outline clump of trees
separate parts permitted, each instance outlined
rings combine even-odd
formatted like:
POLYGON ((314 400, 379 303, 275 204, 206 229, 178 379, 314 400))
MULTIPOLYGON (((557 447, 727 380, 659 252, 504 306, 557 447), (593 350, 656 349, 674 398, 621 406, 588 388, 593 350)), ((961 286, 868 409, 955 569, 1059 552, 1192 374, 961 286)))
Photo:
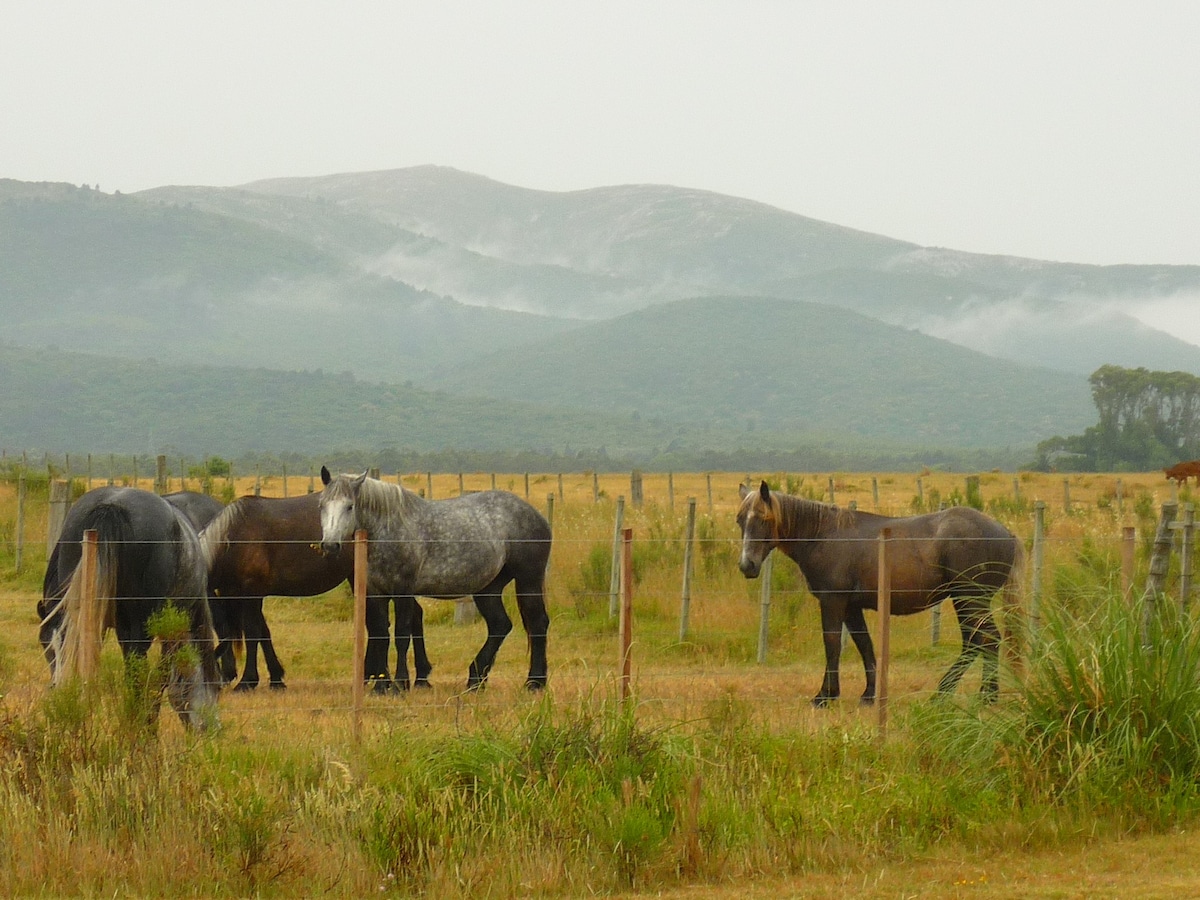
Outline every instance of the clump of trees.
POLYGON ((1181 460, 1200 458, 1200 378, 1183 371, 1168 372, 1104 365, 1089 377, 1093 399, 1099 413, 1099 422, 1080 435, 1051 438, 1038 444, 1035 468, 1046 472, 1055 468, 1082 471, 1145 471, 1169 466, 1181 460))

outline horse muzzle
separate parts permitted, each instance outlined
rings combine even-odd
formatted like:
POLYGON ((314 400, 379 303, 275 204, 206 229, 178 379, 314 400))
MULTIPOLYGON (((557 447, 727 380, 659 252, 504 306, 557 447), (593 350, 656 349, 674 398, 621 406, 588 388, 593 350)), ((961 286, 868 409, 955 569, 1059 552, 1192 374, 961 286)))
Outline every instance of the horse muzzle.
POLYGON ((758 577, 761 567, 761 563, 743 556, 739 562, 739 569, 744 576, 748 579, 753 579, 758 577))
POLYGON ((342 541, 327 541, 323 540, 318 544, 312 546, 323 556, 335 556, 341 553, 342 545, 342 541))

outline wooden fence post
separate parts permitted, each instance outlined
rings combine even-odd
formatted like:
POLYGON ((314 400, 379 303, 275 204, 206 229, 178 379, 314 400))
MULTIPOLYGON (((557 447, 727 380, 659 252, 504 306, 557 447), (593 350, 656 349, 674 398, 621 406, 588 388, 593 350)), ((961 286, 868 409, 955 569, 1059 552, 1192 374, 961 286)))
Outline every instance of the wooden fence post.
POLYGON ((1180 587, 1180 603, 1182 611, 1186 613, 1190 604, 1193 576, 1194 538, 1194 507, 1190 503, 1185 505, 1182 533, 1180 587))
POLYGON ((880 646, 877 673, 878 731, 880 741, 886 740, 888 713, 890 654, 891 582, 889 551, 889 545, 891 538, 891 528, 886 527, 880 530, 878 548, 878 570, 877 603, 880 632, 880 646))
POLYGON ((167 472, 166 455, 160 454, 156 456, 156 463, 154 487, 154 492, 160 495, 167 493, 167 472))
POLYGON ((18 574, 22 571, 23 563, 24 536, 25 509, 27 494, 27 486, 23 469, 18 478, 18 483, 15 546, 15 569, 18 574))
POLYGON ((1165 584, 1173 541, 1171 526, 1177 514, 1178 506, 1174 501, 1166 501, 1162 505, 1154 542, 1145 589, 1142 598, 1142 630, 1143 644, 1148 646, 1151 618, 1155 612, 1165 584))
POLYGON ((1130 602, 1133 595, 1135 568, 1136 528, 1132 526, 1125 526, 1122 531, 1121 557, 1122 561, 1122 595, 1125 602, 1130 602))
POLYGON ((632 528, 625 528, 622 533, 622 563, 620 619, 619 627, 621 664, 620 669, 620 699, 625 702, 630 696, 631 669, 632 624, 633 563, 632 558, 632 528))
POLYGON ((685 532, 684 559, 679 635, 679 639, 681 643, 687 640, 690 614, 691 589, 695 527, 696 505, 696 497, 689 497, 687 502, 688 508, 685 532))
POLYGON ((353 620, 354 634, 352 699, 353 713, 352 733, 355 744, 361 741, 365 670, 366 626, 366 606, 368 571, 368 546, 367 531, 360 529, 355 532, 353 570, 354 568, 354 611, 353 620))
POLYGON ((612 545, 612 559, 610 577, 610 598, 609 613, 610 619, 618 616, 619 606, 620 562, 620 553, 624 508, 624 495, 617 496, 614 530, 612 545))
POLYGON ((52 480, 50 484, 49 497, 49 513, 46 542, 46 552, 49 557, 60 536, 70 502, 70 494, 68 482, 60 480, 52 480))
POLYGON ((1032 563, 1030 601, 1030 619, 1029 623, 1031 640, 1037 637, 1041 602, 1044 558, 1044 525, 1045 501, 1035 501, 1034 518, 1034 531, 1032 553, 1032 563))
POLYGON ((81 564, 81 578, 82 586, 80 598, 77 644, 77 671, 80 678, 85 682, 94 676, 98 668, 100 645, 99 639, 102 633, 102 625, 96 590, 96 574, 98 543, 98 532, 94 529, 86 529, 83 535, 81 564))
POLYGON ((761 665, 766 662, 768 649, 769 635, 769 613, 771 602, 771 588, 773 565, 772 567, 773 554, 768 554, 763 561, 760 571, 760 621, 757 656, 757 662, 761 665))

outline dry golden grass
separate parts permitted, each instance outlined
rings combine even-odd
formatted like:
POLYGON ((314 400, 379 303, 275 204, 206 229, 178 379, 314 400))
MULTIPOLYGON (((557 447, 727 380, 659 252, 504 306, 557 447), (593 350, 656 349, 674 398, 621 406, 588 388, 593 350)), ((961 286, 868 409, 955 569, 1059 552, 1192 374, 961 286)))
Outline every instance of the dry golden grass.
MULTIPOLYGON (((823 663, 815 606, 788 560, 776 560, 785 587, 772 596, 770 648, 766 665, 755 663, 761 585, 743 580, 736 568, 738 484, 749 474, 824 500, 832 478, 837 503, 899 516, 912 512, 919 485, 927 504, 965 494, 965 474, 825 473, 644 474, 644 506, 625 504, 625 525, 633 529, 635 545, 658 550, 635 589, 634 695, 641 717, 668 727, 683 727, 710 714, 713 704, 733 697, 763 726, 784 730, 871 727, 877 714, 852 702, 862 688, 862 666, 852 646, 843 658, 843 702, 830 711, 813 711, 808 701, 819 685, 823 663), (695 497, 705 546, 698 549, 688 637, 678 636, 683 527, 688 497, 695 497)), ((1200 876, 1190 854, 1187 834, 1132 838, 1101 834, 1092 842, 1069 841, 1062 850, 1023 852, 1020 835, 1013 835, 1013 852, 977 858, 966 848, 951 844, 929 858, 783 880, 689 887, 659 895, 676 898, 892 896, 973 897, 1159 897, 1200 895, 1200 876)), ((545 512, 552 494, 555 541, 549 581, 551 696, 563 706, 617 695, 618 647, 605 593, 588 593, 583 573, 594 550, 611 547, 616 496, 630 497, 630 475, 563 474, 528 475, 528 499, 545 512)), ((333 761, 350 742, 352 648, 348 593, 343 588, 316 600, 270 598, 266 608, 280 656, 288 670, 289 691, 222 695, 223 741, 233 745, 322 747, 333 761)), ((397 698, 367 697, 364 740, 391 729, 416 729, 435 734, 508 727, 536 702, 523 688, 528 656, 519 622, 500 653, 487 691, 464 694, 467 667, 483 638, 483 625, 455 626, 450 603, 426 602, 428 651, 434 663, 433 688, 397 698)), ((1046 569, 1074 559, 1084 539, 1115 550, 1123 526, 1138 526, 1144 543, 1160 503, 1177 495, 1160 473, 1113 475, 979 474, 983 502, 1027 542, 1034 526, 1027 503, 1046 502, 1046 569)), ((25 512, 26 576, 0 573, 0 655, 4 707, 18 712, 32 708, 45 693, 46 671, 38 646, 34 606, 44 561, 45 507, 34 504, 25 512)), ((931 646, 929 613, 893 621, 891 688, 897 708, 926 698, 959 649, 958 630, 952 613, 943 617, 941 642, 931 646)), ((442 498, 459 493, 459 475, 404 475, 404 486, 442 498)), ((11 484, 0 484, 0 536, 11 541, 16 499, 11 484)), ((167 747, 187 745, 178 721, 164 716, 161 739, 167 747)), ((495 486, 526 496, 525 474, 495 475, 495 486)), ((491 473, 463 473, 463 490, 491 488, 491 473)), ((285 494, 282 478, 263 477, 257 486, 267 497, 285 494)), ((285 492, 294 495, 309 489, 309 476, 289 478, 285 492)), ((233 494, 254 492, 255 478, 238 478, 233 494)), ((961 690, 976 690, 980 671, 975 666, 961 690)), ((0 547, 0 557, 10 569, 11 551, 0 547)), ((105 650, 111 662, 118 652, 110 639, 105 650)))

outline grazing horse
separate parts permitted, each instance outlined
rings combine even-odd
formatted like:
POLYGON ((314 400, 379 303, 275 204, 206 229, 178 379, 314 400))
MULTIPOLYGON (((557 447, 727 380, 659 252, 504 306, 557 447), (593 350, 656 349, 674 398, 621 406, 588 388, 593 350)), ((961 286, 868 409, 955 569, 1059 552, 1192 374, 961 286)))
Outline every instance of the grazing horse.
MULTIPOLYGON (((226 506, 201 533, 201 544, 209 569, 209 589, 219 627, 224 618, 227 633, 236 633, 242 622, 246 645, 246 663, 237 690, 255 689, 259 682, 256 647, 261 645, 272 688, 284 689, 284 669, 274 650, 270 632, 262 611, 265 596, 307 597, 324 593, 353 578, 353 555, 349 553, 322 553, 318 548, 322 537, 318 493, 288 498, 243 497, 226 506)), ((403 623, 397 618, 395 642, 403 660, 411 639, 418 686, 427 686, 432 667, 425 652, 422 610, 414 601, 414 609, 406 612, 403 623)), ((378 686, 390 687, 392 683, 387 671, 387 597, 373 598, 375 620, 382 616, 383 662, 367 669, 366 675, 378 686)), ((407 666, 398 686, 408 689, 407 666)))
POLYGON ((99 641, 102 629, 115 628, 124 658, 146 655, 153 640, 148 629, 149 618, 169 602, 189 617, 188 639, 164 641, 163 655, 176 657, 168 675, 167 698, 186 726, 198 729, 214 724, 218 679, 212 640, 213 626, 206 593, 206 573, 196 532, 185 514, 157 495, 131 487, 100 487, 83 495, 69 510, 46 571, 42 601, 37 604, 41 622, 39 637, 56 685, 77 671, 81 598, 84 592, 81 542, 89 529, 98 533, 95 592, 101 606, 95 635, 83 635, 82 639, 99 641), (195 650, 199 664, 188 666, 173 653, 187 643, 195 650))
MULTIPOLYGON (((497 652, 513 625, 502 600, 503 587, 515 580, 516 600, 530 647, 529 689, 544 688, 547 678, 546 646, 549 621, 543 590, 552 534, 545 518, 527 502, 506 491, 486 491, 438 501, 426 500, 403 488, 361 475, 332 476, 324 466, 320 472, 325 487, 319 498, 322 546, 327 552, 339 552, 359 528, 366 530, 369 542, 367 595, 396 597, 397 629, 402 615, 416 606, 415 596, 450 599, 471 595, 488 628, 488 637, 469 668, 468 688, 484 685, 497 652)), ((378 655, 387 651, 386 607, 373 609, 368 604, 368 671, 379 664, 378 655)), ((407 671, 402 659, 396 669, 407 671)))
POLYGON ((866 685, 861 701, 867 705, 875 700, 876 658, 862 611, 877 606, 878 574, 878 536, 885 526, 891 529, 890 551, 892 615, 915 614, 951 598, 962 632, 962 652, 939 682, 939 693, 952 692, 976 656, 983 656, 982 695, 991 700, 998 692, 998 650, 1001 637, 990 608, 992 596, 1003 591, 1006 610, 1005 625, 1009 631, 1017 613, 1024 552, 1022 543, 997 521, 969 507, 953 507, 933 514, 896 518, 840 508, 771 491, 764 480, 757 492, 741 487, 742 500, 737 519, 743 537, 739 568, 746 578, 757 578, 764 558, 777 547, 798 565, 820 607, 826 662, 825 678, 812 704, 823 707, 840 695, 839 668, 842 629, 845 624, 864 662, 866 685))

